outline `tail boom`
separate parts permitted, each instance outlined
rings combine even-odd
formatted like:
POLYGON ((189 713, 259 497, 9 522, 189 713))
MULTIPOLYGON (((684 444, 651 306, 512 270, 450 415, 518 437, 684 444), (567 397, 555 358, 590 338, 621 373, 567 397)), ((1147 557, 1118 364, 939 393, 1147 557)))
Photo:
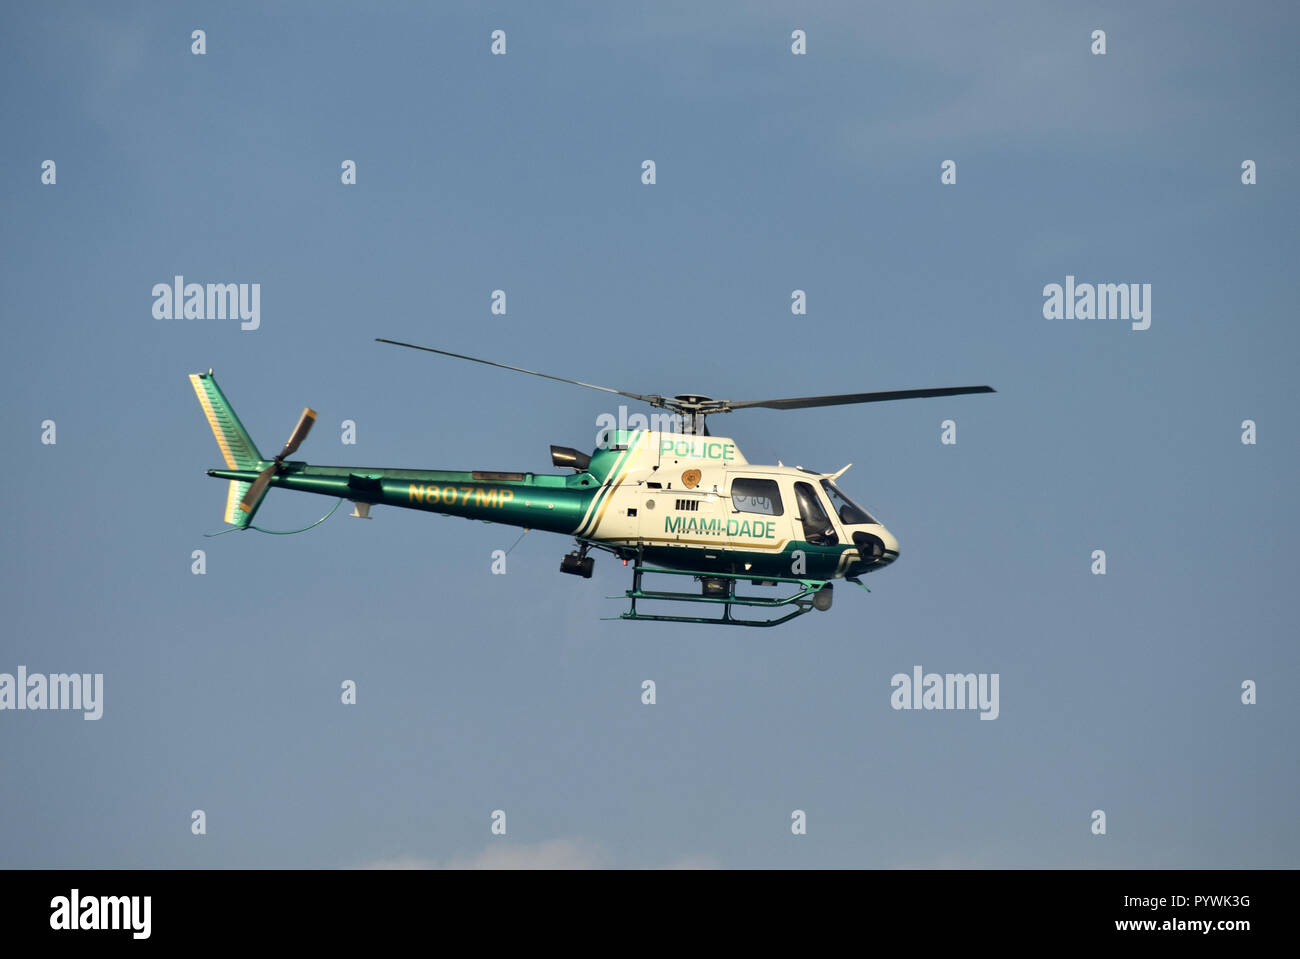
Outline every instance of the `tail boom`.
MULTIPOLYGON (((285 462, 283 471, 272 477, 269 486, 344 498, 365 504, 394 506, 566 534, 579 528, 597 489, 572 485, 575 478, 525 473, 494 474, 482 471, 454 471, 312 466, 299 462, 285 462)), ((255 471, 208 470, 210 476, 243 483, 251 482, 257 475, 255 471)))

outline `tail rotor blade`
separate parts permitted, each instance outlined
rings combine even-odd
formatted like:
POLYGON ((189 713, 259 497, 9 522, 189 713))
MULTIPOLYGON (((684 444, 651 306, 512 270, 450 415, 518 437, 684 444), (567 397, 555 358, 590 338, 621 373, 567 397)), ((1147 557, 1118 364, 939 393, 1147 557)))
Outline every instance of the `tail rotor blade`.
POLYGON ((297 450, 310 431, 316 419, 316 412, 309 408, 305 408, 289 439, 282 450, 267 467, 260 472, 240 502, 240 509, 247 514, 253 512, 274 476, 281 468, 283 460, 297 450))
POLYGON ((246 513, 252 512, 269 484, 272 477, 278 467, 278 462, 274 462, 263 470, 252 484, 240 503, 240 509, 246 513))
POLYGON ((296 451, 308 434, 314 424, 316 417, 315 411, 309 408, 305 408, 294 430, 282 451, 276 458, 277 461, 282 460, 296 451))

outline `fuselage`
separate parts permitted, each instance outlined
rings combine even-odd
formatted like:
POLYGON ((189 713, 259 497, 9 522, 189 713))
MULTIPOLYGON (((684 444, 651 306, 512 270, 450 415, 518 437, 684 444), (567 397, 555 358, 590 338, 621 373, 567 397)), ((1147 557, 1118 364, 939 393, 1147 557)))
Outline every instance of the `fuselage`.
MULTIPOLYGON (((752 575, 828 579, 857 576, 885 567, 899 556, 898 542, 884 526, 840 491, 833 475, 798 468, 749 464, 732 438, 636 430, 608 432, 607 444, 567 475, 476 470, 460 471, 316 466, 289 460, 270 483, 276 487, 347 498, 359 503, 403 507, 571 535, 583 542, 661 566, 752 575)), ((251 482, 257 470, 209 470, 209 476, 251 482)))

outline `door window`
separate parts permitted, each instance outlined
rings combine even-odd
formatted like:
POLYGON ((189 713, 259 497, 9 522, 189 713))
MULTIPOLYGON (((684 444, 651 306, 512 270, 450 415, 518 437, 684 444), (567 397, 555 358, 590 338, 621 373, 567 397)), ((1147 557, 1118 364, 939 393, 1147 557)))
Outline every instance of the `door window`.
POLYGON ((802 521, 806 540, 810 543, 821 545, 832 545, 838 543, 838 536, 813 487, 807 482, 796 482, 794 486, 800 517, 802 521))
POLYGON ((768 479, 746 478, 737 478, 732 481, 731 492, 733 509, 741 512, 754 513, 772 516, 783 516, 783 508, 777 481, 768 479))

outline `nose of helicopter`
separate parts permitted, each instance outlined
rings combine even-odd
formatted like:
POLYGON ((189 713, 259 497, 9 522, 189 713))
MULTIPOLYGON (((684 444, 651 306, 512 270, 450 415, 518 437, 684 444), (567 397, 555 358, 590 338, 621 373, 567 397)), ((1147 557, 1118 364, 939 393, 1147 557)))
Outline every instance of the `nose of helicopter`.
POLYGON ((870 571, 882 568, 894 562, 900 554, 900 548, 897 539, 883 526, 876 525, 855 530, 852 534, 852 539, 859 552, 859 563, 864 567, 864 571, 870 571))

